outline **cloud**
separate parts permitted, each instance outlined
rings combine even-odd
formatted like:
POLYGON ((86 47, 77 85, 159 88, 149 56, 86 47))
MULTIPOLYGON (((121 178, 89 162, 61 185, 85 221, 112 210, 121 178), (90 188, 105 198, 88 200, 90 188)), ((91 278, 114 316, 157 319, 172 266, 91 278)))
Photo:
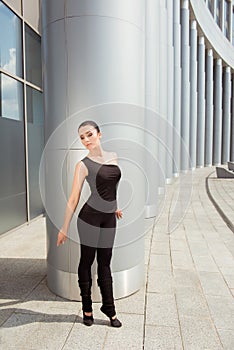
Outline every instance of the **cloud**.
POLYGON ((7 76, 3 74, 1 74, 2 96, 2 116, 5 117, 18 120, 22 120, 23 99, 22 88, 22 84, 18 82, 14 79, 7 76))
POLYGON ((3 64, 3 69, 10 72, 15 73, 16 63, 16 49, 14 48, 10 48, 9 51, 9 60, 4 66, 3 64))

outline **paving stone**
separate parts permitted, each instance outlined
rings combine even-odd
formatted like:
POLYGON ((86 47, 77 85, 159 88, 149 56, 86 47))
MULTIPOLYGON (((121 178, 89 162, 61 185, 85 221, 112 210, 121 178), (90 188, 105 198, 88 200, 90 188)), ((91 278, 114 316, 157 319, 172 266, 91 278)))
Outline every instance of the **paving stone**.
POLYGON ((70 315, 57 315, 57 317, 40 313, 30 314, 18 313, 12 315, 4 324, 1 329, 1 348, 9 350, 18 349, 31 349, 35 350, 48 349, 56 350, 62 347, 70 331, 75 320, 75 316, 71 317, 70 315))
POLYGON ((215 324, 217 328, 221 329, 230 330, 234 330, 234 307, 233 298, 232 296, 228 297, 220 296, 213 296, 207 295, 206 297, 211 314, 215 324))
POLYGON ((152 326, 146 325, 145 330, 145 340, 144 349, 147 350, 182 350, 183 348, 180 333, 179 328, 168 327, 162 326, 152 326))
POLYGON ((211 256, 207 255, 208 256, 193 256, 193 259, 196 267, 198 271, 216 272, 220 271, 215 263, 215 262, 211 256))
POLYGON ((219 350, 223 349, 222 345, 217 334, 214 326, 212 323, 211 319, 207 318, 201 318, 186 316, 180 316, 180 322, 182 335, 183 339, 184 349, 193 350, 209 349, 210 350, 219 350))
POLYGON ((234 330, 229 330, 219 329, 217 330, 222 344, 224 349, 227 350, 233 350, 234 348, 234 330))
POLYGON ((161 271, 159 270, 155 267, 151 267, 149 271, 148 282, 147 291, 153 293, 161 293, 170 294, 174 293, 174 280, 171 271, 161 271))
POLYGON ((172 265, 174 269, 188 269, 192 270, 194 269, 194 265, 190 255, 191 254, 180 251, 173 251, 171 252, 172 258, 172 265))
POLYGON ((167 270, 171 271, 171 262, 170 257, 169 255, 155 254, 151 254, 150 259, 150 268, 153 267, 157 268, 159 270, 167 270))
POLYGON ((205 256, 209 255, 210 252, 206 242, 204 240, 202 241, 190 241, 189 244, 192 256, 205 256))
POLYGON ((168 255, 170 254, 169 241, 153 241, 152 243, 151 250, 151 254, 159 254, 164 255, 164 254, 168 255))
POLYGON ((204 293, 204 294, 215 295, 226 296, 230 296, 230 291, 222 276, 220 273, 206 272, 200 272, 199 274, 201 283, 204 293))
POLYGON ((200 288, 188 287, 176 287, 176 300, 179 314, 182 315, 201 318, 205 318, 209 317, 209 309, 207 305, 206 299, 202 293, 201 289, 200 288))
POLYGON ((182 269, 175 269, 173 270, 175 285, 177 287, 190 287, 195 289, 199 289, 201 288, 199 276, 197 272, 197 271, 194 270, 194 271, 182 269))
POLYGON ((180 251, 189 253, 189 249, 186 239, 174 239, 173 235, 170 241, 170 246, 172 251, 180 251))
POLYGON ((224 274, 223 276, 227 284, 230 289, 234 288, 234 274, 224 274))
POLYGON ((122 298, 115 301, 116 308, 118 312, 122 312, 132 314, 144 314, 145 302, 145 284, 140 290, 125 298, 122 298))
POLYGON ((178 328, 179 324, 178 323, 178 318, 175 299, 174 295, 170 295, 153 293, 147 293, 146 316, 146 324, 148 325, 167 326, 174 327, 178 328))
MULTIPOLYGON (((104 344, 103 349, 107 350, 116 349, 131 349, 133 350, 142 349, 143 345, 144 320, 144 315, 126 314, 120 314, 119 316, 123 325, 120 329, 114 329, 113 327, 109 327, 106 335, 104 344)), ((97 335, 99 338, 98 329, 97 331, 97 335)))

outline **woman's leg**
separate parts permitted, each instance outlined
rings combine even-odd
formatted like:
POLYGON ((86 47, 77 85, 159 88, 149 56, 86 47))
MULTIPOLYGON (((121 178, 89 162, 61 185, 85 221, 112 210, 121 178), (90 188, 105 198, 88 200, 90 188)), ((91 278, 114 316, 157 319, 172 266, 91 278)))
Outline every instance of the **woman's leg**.
POLYGON ((87 246, 81 244, 80 247, 81 251, 80 264, 79 262, 78 273, 78 281, 81 293, 82 301, 82 306, 83 312, 92 312, 91 285, 92 287, 91 271, 91 267, 94 261, 96 248, 87 246))
POLYGON ((113 294, 113 287, 111 271, 110 266, 112 255, 112 249, 114 241, 116 228, 116 218, 114 212, 113 215, 106 215, 106 221, 102 223, 100 237, 99 241, 99 245, 97 249, 98 276, 98 283, 102 296, 102 304, 101 311, 109 317, 111 321, 111 325, 114 327, 119 327, 123 324, 116 318, 116 314, 114 301, 113 294))
POLYGON ((87 282, 91 280, 91 267, 94 261, 95 257, 96 248, 95 247, 91 247, 81 244, 80 247, 80 260, 78 270, 78 274, 79 280, 83 282, 87 282))

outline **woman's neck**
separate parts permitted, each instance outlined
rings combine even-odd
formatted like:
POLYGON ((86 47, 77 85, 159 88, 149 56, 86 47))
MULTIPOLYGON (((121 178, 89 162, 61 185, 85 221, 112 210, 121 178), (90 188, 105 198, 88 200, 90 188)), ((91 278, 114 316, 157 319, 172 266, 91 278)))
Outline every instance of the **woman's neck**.
POLYGON ((95 148, 89 151, 89 155, 90 157, 103 158, 105 152, 104 151, 101 146, 96 148, 95 148))

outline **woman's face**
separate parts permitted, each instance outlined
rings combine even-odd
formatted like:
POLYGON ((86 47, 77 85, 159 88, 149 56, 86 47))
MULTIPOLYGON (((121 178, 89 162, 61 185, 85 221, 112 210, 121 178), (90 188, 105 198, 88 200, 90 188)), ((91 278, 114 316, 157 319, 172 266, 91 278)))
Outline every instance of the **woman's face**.
POLYGON ((78 132, 82 143, 87 149, 92 149, 100 145, 100 142, 101 132, 97 132, 97 130, 91 125, 88 125, 80 127, 78 132))

